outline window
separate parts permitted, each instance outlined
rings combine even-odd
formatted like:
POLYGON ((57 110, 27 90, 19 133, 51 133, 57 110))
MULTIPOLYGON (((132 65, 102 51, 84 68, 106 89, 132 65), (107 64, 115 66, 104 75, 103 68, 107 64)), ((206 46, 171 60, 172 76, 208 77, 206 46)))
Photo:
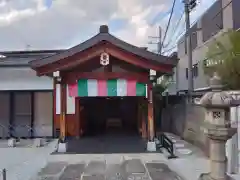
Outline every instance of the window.
POLYGON ((193 67, 193 77, 197 77, 198 75, 198 64, 194 64, 193 67))
POLYGON ((222 1, 220 0, 218 1, 216 1, 203 16, 201 20, 202 22, 202 26, 203 42, 205 42, 210 39, 210 38, 216 34, 222 29, 223 29, 223 18, 222 5, 222 1))
POLYGON ((186 68, 186 79, 188 79, 188 68, 186 68))
POLYGON ((232 5, 233 11, 232 9, 233 13, 233 27, 234 29, 239 31, 240 25, 239 10, 240 5, 240 1, 238 0, 234 0, 232 1, 232 5))
POLYGON ((187 45, 188 43, 185 39, 184 44, 185 54, 187 54, 187 45))
POLYGON ((197 42, 198 44, 197 39, 197 27, 198 29, 197 24, 196 22, 191 28, 191 36, 192 50, 194 50, 197 46, 198 45, 197 42))

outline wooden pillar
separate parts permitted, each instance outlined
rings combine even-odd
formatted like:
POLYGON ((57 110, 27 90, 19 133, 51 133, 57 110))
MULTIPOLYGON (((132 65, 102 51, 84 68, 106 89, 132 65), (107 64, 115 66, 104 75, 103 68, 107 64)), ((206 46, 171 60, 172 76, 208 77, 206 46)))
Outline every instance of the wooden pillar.
POLYGON ((152 95, 153 97, 152 91, 152 87, 149 87, 148 85, 148 131, 149 139, 151 142, 154 138, 154 119, 153 114, 154 116, 153 111, 153 106, 152 95))
POLYGON ((60 136, 62 141, 65 141, 66 135, 66 85, 67 84, 63 83, 61 85, 61 105, 60 120, 60 136))
POLYGON ((143 110, 142 115, 142 138, 146 139, 147 138, 147 134, 146 121, 146 115, 143 110))
POLYGON ((139 100, 136 102, 138 102, 137 107, 138 105, 137 119, 137 121, 138 131, 140 135, 142 133, 141 122, 141 99, 137 99, 139 100))
POLYGON ((81 135, 80 131, 81 125, 81 117, 80 106, 80 102, 79 98, 75 97, 75 116, 76 120, 75 118, 76 124, 76 138, 78 139, 81 135))
POLYGON ((146 101, 145 99, 141 99, 140 103, 141 105, 140 113, 141 119, 141 124, 142 134, 142 138, 146 139, 147 137, 147 131, 146 118, 147 116, 146 111, 147 113, 146 108, 146 101))

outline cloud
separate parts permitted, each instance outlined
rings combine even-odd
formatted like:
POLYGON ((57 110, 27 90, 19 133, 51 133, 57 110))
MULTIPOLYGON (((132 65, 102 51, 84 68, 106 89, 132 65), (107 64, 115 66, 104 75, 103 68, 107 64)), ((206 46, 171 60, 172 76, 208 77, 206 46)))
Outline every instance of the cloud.
POLYGON ((77 44, 78 44, 94 35, 98 32, 99 25, 104 24, 109 24, 111 33, 128 42, 138 46, 147 46, 149 35, 154 36, 158 35, 157 25, 166 26, 168 14, 172 1, 166 0, 101 0, 96 1, 92 0, 52 0, 52 3, 46 3, 46 0, 0 0, 0 37, 1 41, 0 46, 0 50, 23 50, 30 45, 30 49, 45 49, 68 48, 77 44))

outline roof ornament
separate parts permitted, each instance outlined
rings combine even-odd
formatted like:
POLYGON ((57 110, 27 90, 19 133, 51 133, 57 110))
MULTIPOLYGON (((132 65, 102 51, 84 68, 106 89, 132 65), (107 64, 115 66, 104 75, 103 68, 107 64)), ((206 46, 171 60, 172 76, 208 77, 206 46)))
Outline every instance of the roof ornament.
POLYGON ((109 60, 110 58, 108 53, 104 52, 102 54, 101 52, 100 59, 100 64, 104 66, 110 65, 109 64, 109 60))

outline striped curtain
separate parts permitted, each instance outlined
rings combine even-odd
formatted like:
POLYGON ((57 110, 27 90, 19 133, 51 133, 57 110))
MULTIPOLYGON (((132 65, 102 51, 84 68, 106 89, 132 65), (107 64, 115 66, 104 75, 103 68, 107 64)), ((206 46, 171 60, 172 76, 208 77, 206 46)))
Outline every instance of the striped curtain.
POLYGON ((69 91, 69 96, 74 97, 91 97, 104 96, 102 97, 111 96, 146 96, 147 94, 147 88, 146 84, 137 82, 132 80, 118 79, 103 80, 89 79, 79 79, 77 83, 68 85, 69 91))

